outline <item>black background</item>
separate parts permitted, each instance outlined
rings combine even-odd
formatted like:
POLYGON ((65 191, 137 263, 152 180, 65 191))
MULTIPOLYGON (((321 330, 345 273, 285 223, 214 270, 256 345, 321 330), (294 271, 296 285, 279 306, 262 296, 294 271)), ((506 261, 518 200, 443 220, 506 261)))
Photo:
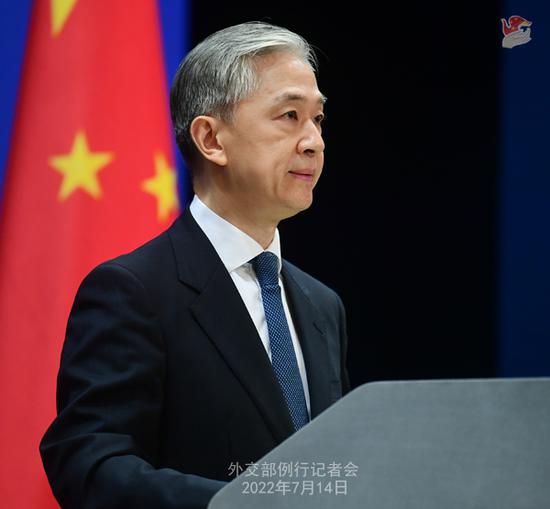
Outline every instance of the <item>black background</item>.
POLYGON ((192 46, 217 29, 249 20, 265 20, 298 32, 317 48, 320 61, 319 87, 328 98, 324 136, 327 147, 324 171, 310 209, 280 224, 283 255, 337 291, 344 301, 348 315, 350 375, 354 386, 372 380, 480 377, 496 376, 495 336, 497 183, 497 133, 499 21, 498 2, 475 2, 468 0, 424 5, 396 4, 371 6, 363 4, 364 15, 350 2, 335 2, 324 7, 319 4, 282 1, 264 4, 192 2, 192 46))

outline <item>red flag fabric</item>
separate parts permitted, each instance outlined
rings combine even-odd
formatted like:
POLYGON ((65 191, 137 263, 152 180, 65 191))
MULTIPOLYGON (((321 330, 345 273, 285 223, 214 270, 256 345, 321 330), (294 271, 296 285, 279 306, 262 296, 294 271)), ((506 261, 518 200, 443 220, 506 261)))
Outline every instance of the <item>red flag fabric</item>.
POLYGON ((55 382, 67 318, 78 285, 87 272, 100 261, 133 249, 168 226, 177 212, 176 185, 156 0, 37 0, 33 7, 21 86, 8 165, 0 227, 0 505, 11 509, 56 507, 42 467, 38 449, 40 439, 55 414, 55 382))

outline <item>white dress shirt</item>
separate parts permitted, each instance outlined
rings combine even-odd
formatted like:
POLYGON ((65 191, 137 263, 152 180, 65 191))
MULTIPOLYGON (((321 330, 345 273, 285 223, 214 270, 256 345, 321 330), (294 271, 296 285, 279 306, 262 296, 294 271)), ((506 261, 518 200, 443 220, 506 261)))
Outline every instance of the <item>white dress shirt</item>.
MULTIPOLYGON (((245 233, 218 215, 210 209, 195 195, 190 206, 190 212, 210 241, 229 273, 254 323, 268 355, 271 361, 271 351, 267 326, 261 293, 261 289, 250 260, 264 251, 261 245, 245 233)), ((281 289, 284 310, 288 323, 304 391, 308 413, 310 413, 310 400, 305 365, 301 348, 289 309, 281 276, 281 257, 279 233, 277 228, 273 240, 266 250, 273 253, 277 256, 279 268, 279 282, 281 289)))

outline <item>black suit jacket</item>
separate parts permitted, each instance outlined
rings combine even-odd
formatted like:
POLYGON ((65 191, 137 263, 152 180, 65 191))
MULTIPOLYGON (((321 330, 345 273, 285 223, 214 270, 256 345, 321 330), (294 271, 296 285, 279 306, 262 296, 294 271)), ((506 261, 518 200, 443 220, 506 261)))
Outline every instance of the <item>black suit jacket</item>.
MULTIPOLYGON (((58 379, 58 415, 41 441, 42 459, 56 498, 64 508, 202 508, 229 477, 230 465, 253 463, 293 433, 291 419, 259 335, 234 284, 213 247, 188 210, 167 231, 135 251, 100 265, 87 276, 78 291, 69 320, 58 379)), ((345 315, 341 300, 333 291, 284 260, 282 276, 304 356, 309 386, 312 418, 319 414, 350 388, 345 365, 346 347, 345 315)))

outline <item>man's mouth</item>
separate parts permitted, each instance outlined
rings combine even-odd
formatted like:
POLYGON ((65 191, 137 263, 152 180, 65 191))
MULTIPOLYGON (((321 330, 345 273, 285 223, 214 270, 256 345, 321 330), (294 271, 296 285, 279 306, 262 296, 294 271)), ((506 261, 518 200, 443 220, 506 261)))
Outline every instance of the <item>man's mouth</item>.
POLYGON ((308 181, 313 181, 315 170, 313 169, 302 169, 300 170, 293 170, 289 172, 291 175, 298 179, 308 181))

